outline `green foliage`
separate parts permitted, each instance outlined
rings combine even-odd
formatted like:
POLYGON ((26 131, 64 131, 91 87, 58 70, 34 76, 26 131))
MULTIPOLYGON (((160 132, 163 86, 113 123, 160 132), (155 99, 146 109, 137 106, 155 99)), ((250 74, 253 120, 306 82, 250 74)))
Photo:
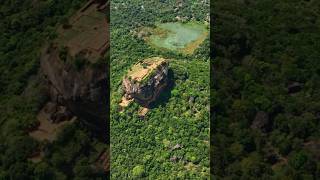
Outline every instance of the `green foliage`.
MULTIPOLYGON (((188 71, 190 75, 188 79, 182 80, 173 75, 172 79, 175 83, 173 89, 166 90, 159 98, 158 104, 149 112, 143 121, 139 119, 137 113, 139 106, 135 103, 125 109, 124 113, 117 112, 118 103, 112 103, 111 112, 112 116, 111 129, 111 143, 113 143, 113 156, 112 161, 113 167, 112 176, 119 178, 130 174, 133 168, 139 164, 144 166, 146 170, 145 173, 147 177, 156 177, 159 172, 165 172, 162 178, 174 176, 181 172, 187 177, 200 177, 201 172, 201 168, 208 168, 209 161, 208 157, 208 153, 209 144, 204 143, 209 139, 209 119, 208 106, 209 100, 208 96, 209 89, 207 83, 209 83, 208 74, 209 76, 209 69, 208 64, 202 62, 185 60, 175 60, 170 62, 170 67, 173 73, 182 73, 188 71), (199 166, 196 171, 192 173, 185 170, 183 162, 191 162, 199 166), (169 150, 177 144, 182 144, 183 148, 172 151, 169 150), (179 157, 180 161, 174 163, 169 160, 174 156, 179 157), (196 98, 194 104, 188 101, 192 97, 196 98), (128 154, 126 158, 122 154, 124 148, 128 154), (166 163, 166 166, 161 166, 160 163, 166 163), (127 157, 132 161, 125 161, 127 157), (177 92, 175 97, 172 92, 177 92)), ((114 96, 113 102, 119 102, 122 96, 114 96)))
POLYGON ((173 8, 178 5, 176 0, 156 1, 149 1, 135 0, 128 2, 114 0, 111 8, 117 8, 117 10, 112 9, 111 14, 111 73, 111 122, 112 168, 111 179, 145 178, 150 179, 170 179, 174 177, 182 179, 208 179, 209 175, 209 73, 209 47, 204 44, 199 47, 204 54, 200 57, 198 53, 193 55, 183 55, 173 51, 164 51, 149 46, 142 40, 130 33, 144 27, 155 27, 156 23, 176 21, 175 17, 179 15, 192 16, 192 14, 201 21, 205 18, 210 5, 191 1, 183 1, 183 7, 175 13, 173 8), (142 60, 152 57, 162 57, 169 60, 169 71, 168 75, 170 80, 168 87, 161 94, 157 101, 153 103, 151 108, 143 120, 138 117, 138 111, 141 106, 136 103, 131 103, 123 112, 119 112, 122 95, 120 92, 122 79, 126 74, 130 67, 142 60), (171 150, 177 143, 183 147, 171 150), (140 9, 142 4, 146 10, 140 9))
POLYGON ((68 54, 68 47, 64 46, 65 47, 61 47, 59 50, 59 58, 64 62, 68 61, 67 60, 68 54))
POLYGON ((34 170, 34 174, 37 180, 38 179, 44 179, 53 180, 55 176, 54 175, 54 169, 51 167, 46 163, 42 162, 42 163, 37 164, 34 170))
POLYGON ((319 71, 320 67, 317 59, 320 55, 318 43, 320 27, 316 20, 320 17, 319 9, 320 5, 319 1, 302 1, 294 0, 290 1, 262 0, 257 1, 251 0, 242 1, 230 0, 217 0, 212 3, 211 23, 213 27, 211 46, 212 46, 213 67, 211 97, 213 111, 211 135, 211 150, 212 166, 211 173, 218 179, 316 179, 319 175, 316 170, 320 166, 314 162, 318 152, 313 150, 305 144, 319 142, 319 123, 316 119, 318 112, 320 96, 318 92, 319 86, 319 71), (258 119, 257 112, 265 112, 268 116, 267 127, 255 129, 250 126, 258 119), (295 83, 302 84, 297 92, 290 92, 290 86, 295 83))
POLYGON ((133 177, 138 178, 139 178, 143 177, 144 173, 144 167, 142 165, 138 165, 134 167, 132 171, 132 173, 133 177))

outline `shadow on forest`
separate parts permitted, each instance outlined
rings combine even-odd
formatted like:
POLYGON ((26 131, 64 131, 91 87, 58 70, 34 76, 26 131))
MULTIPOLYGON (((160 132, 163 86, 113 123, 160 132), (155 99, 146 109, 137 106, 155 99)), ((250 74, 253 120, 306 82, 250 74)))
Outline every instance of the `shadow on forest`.
POLYGON ((152 102, 149 106, 150 110, 151 109, 161 106, 159 105, 165 105, 171 97, 171 90, 175 87, 174 74, 173 70, 171 69, 169 69, 168 72, 168 84, 163 90, 160 94, 156 101, 152 102))

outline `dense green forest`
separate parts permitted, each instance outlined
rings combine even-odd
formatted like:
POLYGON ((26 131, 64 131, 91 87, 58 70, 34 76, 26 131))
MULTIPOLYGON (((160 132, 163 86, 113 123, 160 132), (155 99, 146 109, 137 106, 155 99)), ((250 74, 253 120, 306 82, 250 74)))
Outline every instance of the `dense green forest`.
POLYGON ((282 0, 246 0, 242 1, 232 0, 214 0, 211 5, 212 33, 213 38, 211 44, 213 48, 212 86, 211 155, 211 175, 216 179, 318 179, 320 175, 319 151, 320 119, 320 65, 319 61, 320 53, 320 1, 282 0))
POLYGON ((126 2, 118 0, 113 0, 111 8, 111 45, 112 49, 111 56, 111 161, 111 178, 116 179, 168 179, 172 178, 189 179, 209 179, 209 98, 209 38, 199 47, 193 55, 184 55, 174 51, 164 50, 151 47, 144 40, 133 35, 143 27, 155 27, 156 23, 177 21, 175 16, 188 16, 190 21, 193 15, 195 20, 203 23, 209 10, 209 4, 196 1, 183 1, 180 10, 173 10, 178 6, 180 1, 170 0, 152 1, 134 0, 126 2), (132 103, 121 113, 119 105, 122 95, 121 85, 122 79, 130 67, 140 60, 158 55, 169 60, 169 85, 160 96, 144 118, 140 119, 137 112, 140 108, 137 103, 132 103))
POLYGON ((90 132, 79 123, 75 123, 66 128, 59 136, 57 141, 53 143, 42 142, 41 146, 45 149, 43 161, 39 163, 33 163, 27 159, 38 149, 40 143, 30 137, 27 132, 37 123, 36 116, 39 110, 43 105, 47 98, 41 85, 41 79, 38 75, 39 65, 40 64, 39 57, 41 47, 55 35, 57 25, 63 22, 84 4, 85 0, 43 0, 39 1, 31 0, 0 0, 0 6, 0 89, 0 179, 19 179, 23 180, 32 179, 85 179, 102 178, 106 175, 100 171, 94 170, 89 164, 99 156, 94 149, 104 148, 103 144, 92 137, 90 132))

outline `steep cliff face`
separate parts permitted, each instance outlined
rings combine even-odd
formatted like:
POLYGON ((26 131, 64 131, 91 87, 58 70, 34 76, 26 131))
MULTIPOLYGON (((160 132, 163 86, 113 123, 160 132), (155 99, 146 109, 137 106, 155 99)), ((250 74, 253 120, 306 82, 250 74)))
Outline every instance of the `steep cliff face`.
POLYGON ((105 1, 89 1, 87 5, 71 18, 68 27, 60 27, 58 30, 58 38, 54 40, 51 44, 44 48, 41 58, 41 72, 46 80, 50 97, 52 102, 66 107, 75 115, 84 120, 105 134, 107 124, 106 121, 108 117, 107 110, 107 100, 108 94, 107 89, 108 79, 107 64, 104 56, 109 48, 108 25, 107 18, 102 9, 108 3, 105 1))
POLYGON ((168 76, 168 61, 162 58, 155 57, 153 58, 147 59, 139 63, 132 67, 132 68, 124 78, 123 81, 123 89, 125 93, 125 98, 129 100, 132 99, 141 105, 147 107, 151 102, 155 101, 163 89, 167 86, 168 76))
POLYGON ((51 51, 48 55, 46 52, 42 57, 41 64, 41 70, 47 81, 47 83, 51 100, 59 104, 65 105, 69 107, 75 114, 88 112, 87 113, 97 117, 106 118, 107 116, 106 110, 107 82, 107 73, 106 67, 100 66, 95 66, 93 67, 89 65, 84 67, 80 70, 76 69, 73 65, 63 62, 58 56, 57 49, 51 49, 51 51))

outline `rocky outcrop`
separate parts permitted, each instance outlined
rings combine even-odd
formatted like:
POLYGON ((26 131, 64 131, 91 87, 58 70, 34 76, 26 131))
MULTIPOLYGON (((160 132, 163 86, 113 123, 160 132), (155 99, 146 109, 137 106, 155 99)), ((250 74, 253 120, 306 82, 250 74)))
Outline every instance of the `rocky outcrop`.
POLYGON ((260 130, 264 132, 268 131, 270 127, 269 128, 270 124, 270 120, 269 116, 266 112, 260 111, 258 113, 257 111, 255 118, 252 123, 251 126, 252 129, 260 130))
POLYGON ((87 119, 89 118, 93 120, 95 124, 101 125, 105 123, 108 116, 107 113, 107 69, 106 65, 97 67, 87 66, 79 71, 70 64, 65 63, 59 59, 57 50, 53 48, 49 54, 44 54, 41 61, 41 70, 46 80, 49 91, 50 98, 53 103, 65 106, 73 113, 77 116, 87 119))
POLYGON ((291 94, 293 94, 301 91, 303 87, 303 84, 298 82, 293 82, 289 84, 287 88, 288 89, 288 93, 291 94))
POLYGON ((165 59, 156 57, 157 58, 153 58, 147 59, 135 65, 132 69, 128 74, 123 80, 123 89, 125 93, 125 99, 132 99, 139 104, 145 107, 148 107, 150 103, 155 101, 163 89, 167 86, 168 78, 168 63, 165 59))
POLYGON ((60 121, 70 116, 69 112, 81 119, 95 128, 93 132, 100 132, 106 135, 108 114, 108 105, 107 101, 108 95, 107 88, 109 79, 108 77, 107 60, 103 58, 104 54, 109 49, 108 26, 107 18, 100 12, 102 7, 105 7, 107 1, 90 1, 87 5, 71 18, 71 29, 66 29, 60 28, 58 38, 45 47, 42 52, 40 64, 41 68, 41 73, 45 79, 50 97, 50 101, 60 107, 67 107, 55 111, 52 115, 53 121, 60 121), (96 19, 90 26, 81 23, 80 19, 89 16, 95 16, 99 14, 100 19, 96 19), (78 32, 68 39, 65 37, 66 31, 73 31, 78 32), (78 31, 80 27, 82 31, 78 31))
POLYGON ((53 123, 61 123, 59 122, 70 120, 72 117, 72 115, 70 111, 64 106, 58 106, 57 104, 50 102, 49 102, 43 107, 44 113, 45 113, 49 115, 48 120, 53 123))

